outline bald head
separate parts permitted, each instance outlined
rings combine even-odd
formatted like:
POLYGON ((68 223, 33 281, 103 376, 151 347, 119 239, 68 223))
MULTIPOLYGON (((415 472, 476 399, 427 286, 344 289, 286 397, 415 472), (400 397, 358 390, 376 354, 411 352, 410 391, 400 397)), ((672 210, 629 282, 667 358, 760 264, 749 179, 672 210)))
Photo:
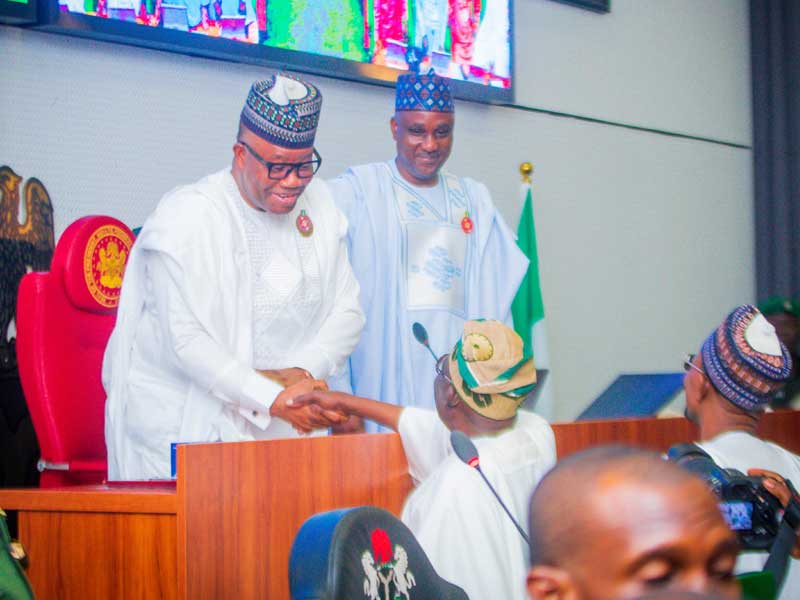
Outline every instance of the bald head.
POLYGON ((736 597, 732 573, 737 551, 736 539, 723 520, 714 497, 700 479, 651 452, 624 446, 608 446, 591 449, 562 460, 541 482, 532 497, 530 508, 531 571, 529 582, 532 597, 536 598, 536 584, 546 584, 538 575, 561 574, 581 599, 630 598, 664 587, 665 582, 695 592, 720 592, 725 597, 736 597))
POLYGON ((602 508, 596 500, 601 492, 605 494, 615 489, 621 493, 625 491, 623 487, 644 486, 661 488, 694 482, 694 478, 684 470, 662 459, 657 454, 632 447, 616 445, 597 447, 565 458, 541 481, 531 499, 530 507, 531 563, 559 565, 569 557, 574 557, 581 547, 585 546, 584 535, 587 531, 598 527, 596 511, 602 508), (569 514, 569 519, 559 518, 569 514), (574 543, 564 543, 574 539, 574 543))

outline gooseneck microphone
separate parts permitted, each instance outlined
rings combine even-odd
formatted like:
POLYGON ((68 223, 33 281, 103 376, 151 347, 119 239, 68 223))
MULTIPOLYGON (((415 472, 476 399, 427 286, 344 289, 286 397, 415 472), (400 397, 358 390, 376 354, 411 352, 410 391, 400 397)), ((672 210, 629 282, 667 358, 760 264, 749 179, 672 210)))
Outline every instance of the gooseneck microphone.
POLYGON ((486 477, 480 467, 480 461, 477 449, 473 442, 462 432, 458 430, 453 430, 450 436, 451 444, 455 453, 461 461, 473 468, 480 474, 482 478, 502 507, 526 543, 529 544, 530 542, 528 537, 486 477))
POLYGON ((438 362, 438 358, 431 348, 430 348, 427 330, 425 328, 422 324, 418 322, 414 322, 412 326, 412 331, 415 338, 418 342, 427 348, 433 357, 434 361, 438 362))

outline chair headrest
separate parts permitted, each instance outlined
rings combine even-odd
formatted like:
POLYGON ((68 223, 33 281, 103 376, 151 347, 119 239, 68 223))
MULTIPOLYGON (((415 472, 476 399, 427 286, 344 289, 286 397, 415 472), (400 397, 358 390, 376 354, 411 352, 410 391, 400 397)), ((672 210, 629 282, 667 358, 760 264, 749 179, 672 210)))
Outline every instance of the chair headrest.
POLYGON ((99 314, 113 314, 118 306, 123 276, 134 238, 130 229, 119 220, 106 216, 87 216, 73 222, 60 237, 54 253, 51 272, 57 277, 61 277, 67 297, 74 306, 82 310, 99 314))
POLYGON ((376 507, 359 507, 314 515, 305 522, 295 539, 290 556, 290 592, 293 600, 328 599, 337 600, 361 597, 382 598, 383 579, 388 581, 390 599, 399 596, 410 597, 469 600, 463 590, 439 577, 412 532, 394 515, 376 507))

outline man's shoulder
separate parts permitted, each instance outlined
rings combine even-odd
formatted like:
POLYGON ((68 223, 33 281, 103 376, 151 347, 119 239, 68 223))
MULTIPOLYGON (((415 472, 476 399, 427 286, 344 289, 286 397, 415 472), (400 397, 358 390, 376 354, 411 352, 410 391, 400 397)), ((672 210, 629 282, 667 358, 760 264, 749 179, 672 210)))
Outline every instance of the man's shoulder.
POLYGON ((712 439, 697 443, 699 447, 710 455, 720 466, 745 471, 750 468, 763 468, 778 472, 789 478, 800 476, 800 456, 774 443, 740 431, 730 431, 719 435, 712 439), (787 470, 794 470, 795 474, 790 475, 787 470))
POLYGON ((205 177, 198 181, 188 184, 180 185, 167 192, 160 200, 154 215, 164 216, 165 213, 169 213, 186 211, 190 213, 201 213, 219 206, 220 200, 224 197, 225 189, 225 178, 231 176, 223 170, 205 177))
POLYGON ((165 246, 184 245, 205 238, 203 231, 218 231, 220 224, 226 222, 226 212, 224 172, 218 172, 191 184, 178 186, 165 194, 161 199, 153 212, 145 222, 137 243, 154 248, 165 246))

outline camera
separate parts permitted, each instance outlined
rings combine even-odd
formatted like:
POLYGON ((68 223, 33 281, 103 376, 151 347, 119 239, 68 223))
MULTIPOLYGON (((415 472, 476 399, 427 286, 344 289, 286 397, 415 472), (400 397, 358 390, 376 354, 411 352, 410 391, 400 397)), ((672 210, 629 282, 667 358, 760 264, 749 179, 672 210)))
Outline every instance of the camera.
POLYGON ((784 511, 779 500, 763 487, 761 477, 748 476, 734 469, 724 469, 717 465, 710 456, 695 444, 680 444, 668 450, 668 458, 683 468, 700 476, 709 486, 720 500, 720 509, 729 526, 737 535, 744 550, 770 550, 779 530, 784 511))

